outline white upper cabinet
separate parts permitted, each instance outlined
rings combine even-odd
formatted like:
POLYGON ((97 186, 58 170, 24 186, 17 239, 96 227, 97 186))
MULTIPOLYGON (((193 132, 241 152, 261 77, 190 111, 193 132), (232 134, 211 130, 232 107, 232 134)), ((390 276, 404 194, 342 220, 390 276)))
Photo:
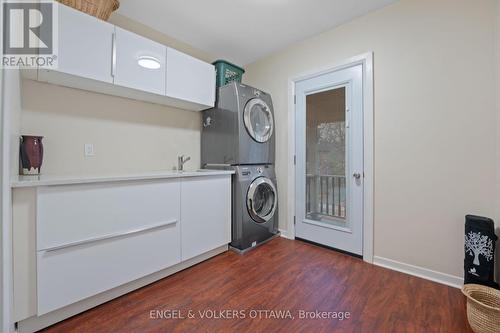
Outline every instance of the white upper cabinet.
POLYGON ((213 107, 215 103, 215 71, 214 66, 158 43, 61 4, 57 4, 58 8, 58 24, 59 34, 57 55, 58 59, 58 68, 54 69, 39 68, 38 72, 22 71, 25 78, 106 94, 161 104, 188 110, 199 111, 213 107))
POLYGON ((113 79, 111 73, 112 65, 111 61, 112 57, 112 41, 114 29, 113 25, 86 14, 82 13, 64 5, 58 5, 59 20, 58 25, 59 33, 58 48, 58 67, 57 71, 77 76, 100 81, 112 83, 113 79))
POLYGON ((215 101, 215 70, 214 66, 171 48, 167 48, 167 76, 166 95, 169 97, 190 101, 204 105, 213 106, 215 101))
POLYGON ((165 94, 166 68, 166 46, 120 28, 116 27, 115 35, 116 61, 113 67, 114 81, 115 84, 131 88, 163 95, 165 94))

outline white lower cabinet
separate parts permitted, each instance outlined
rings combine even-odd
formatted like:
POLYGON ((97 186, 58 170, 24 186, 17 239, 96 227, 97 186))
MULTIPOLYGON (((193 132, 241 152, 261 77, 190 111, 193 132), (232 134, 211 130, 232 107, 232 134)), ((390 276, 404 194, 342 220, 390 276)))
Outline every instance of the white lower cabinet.
POLYGON ((183 179, 181 183, 181 213, 182 221, 181 228, 182 260, 186 260, 196 256, 224 244, 228 244, 231 240, 231 178, 223 175, 222 177, 202 177, 183 179))
MULTIPOLYGON (((65 185, 39 187, 36 191, 36 215, 35 219, 37 244, 36 249, 36 288, 28 284, 18 290, 36 290, 36 315, 41 316, 170 267, 228 244, 230 240, 231 222, 231 175, 221 175, 95 184, 65 185)), ((24 263, 15 260, 18 266, 24 263)), ((27 300, 31 297, 20 297, 27 300)))

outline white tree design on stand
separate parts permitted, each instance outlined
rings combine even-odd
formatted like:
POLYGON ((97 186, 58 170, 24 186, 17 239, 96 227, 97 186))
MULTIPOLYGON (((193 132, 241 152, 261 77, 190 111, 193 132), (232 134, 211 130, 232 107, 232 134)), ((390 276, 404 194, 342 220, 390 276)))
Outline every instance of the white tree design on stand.
POLYGON ((474 256, 473 264, 478 266, 480 265, 479 258, 480 253, 485 257, 487 261, 491 260, 493 256, 493 245, 492 240, 487 237, 489 236, 483 235, 479 232, 475 233, 471 231, 468 235, 465 236, 465 248, 466 252, 474 256))

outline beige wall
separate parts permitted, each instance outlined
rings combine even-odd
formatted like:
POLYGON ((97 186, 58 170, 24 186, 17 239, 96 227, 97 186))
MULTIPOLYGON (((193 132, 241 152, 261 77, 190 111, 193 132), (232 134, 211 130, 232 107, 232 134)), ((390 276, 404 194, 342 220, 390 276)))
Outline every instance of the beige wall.
POLYGON ((323 69, 349 58, 370 51, 374 51, 375 103, 375 255, 457 276, 463 276, 463 259, 464 215, 470 213, 491 216, 495 215, 495 132, 493 54, 493 0, 404 0, 312 38, 306 40, 246 67, 245 81, 271 93, 275 107, 277 127, 277 166, 281 228, 285 228, 291 218, 287 211, 287 165, 293 160, 287 149, 288 104, 287 99, 289 79, 316 69, 323 69))
POLYGON ((192 161, 188 162, 187 168, 198 168, 200 163, 200 135, 201 119, 199 114, 152 104, 41 83, 24 79, 22 89, 23 94, 22 133, 35 134, 44 136, 44 163, 41 170, 46 174, 102 174, 167 169, 171 169, 177 162, 177 155, 184 154, 192 156, 192 161), (84 143, 94 143, 95 157, 84 157, 84 143))
MULTIPOLYGON (((497 165, 500 168, 500 0, 496 0, 495 33, 494 37, 495 39, 495 74, 496 84, 495 88, 496 104, 497 128, 497 155, 497 165)), ((499 169, 497 173, 497 199, 496 203, 497 213, 497 225, 500 229, 500 169, 499 169)))
MULTIPOLYGON (((495 74, 496 84, 495 88, 496 104, 496 113, 497 123, 496 132, 497 136, 496 141, 496 161, 497 169, 496 180, 497 184, 496 201, 496 219, 497 233, 500 239, 500 0, 496 0, 495 33, 494 37, 495 39, 495 74)), ((497 244, 497 263, 496 265, 497 281, 500 281, 500 240, 497 244)))
MULTIPOLYGON (((100 174, 170 169, 177 164, 177 154, 189 154, 193 158, 185 167, 189 169, 200 168, 200 144, 201 114, 158 105, 31 81, 22 80, 22 97, 21 134, 44 135, 45 156, 42 171, 46 174, 100 174), (94 143, 95 157, 84 157, 84 143, 94 143)), ((114 14, 110 21, 117 25, 207 61, 212 61, 214 57, 120 15, 114 14)))

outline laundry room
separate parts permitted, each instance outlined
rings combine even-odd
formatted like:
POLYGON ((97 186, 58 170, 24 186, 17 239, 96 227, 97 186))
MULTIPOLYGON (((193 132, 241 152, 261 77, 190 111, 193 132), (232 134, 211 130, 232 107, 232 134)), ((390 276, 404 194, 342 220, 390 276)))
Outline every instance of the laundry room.
POLYGON ((169 0, 1 0, 0 123, 1 127, 0 332, 306 332, 500 332, 500 103, 500 0, 312 0, 169 0))

